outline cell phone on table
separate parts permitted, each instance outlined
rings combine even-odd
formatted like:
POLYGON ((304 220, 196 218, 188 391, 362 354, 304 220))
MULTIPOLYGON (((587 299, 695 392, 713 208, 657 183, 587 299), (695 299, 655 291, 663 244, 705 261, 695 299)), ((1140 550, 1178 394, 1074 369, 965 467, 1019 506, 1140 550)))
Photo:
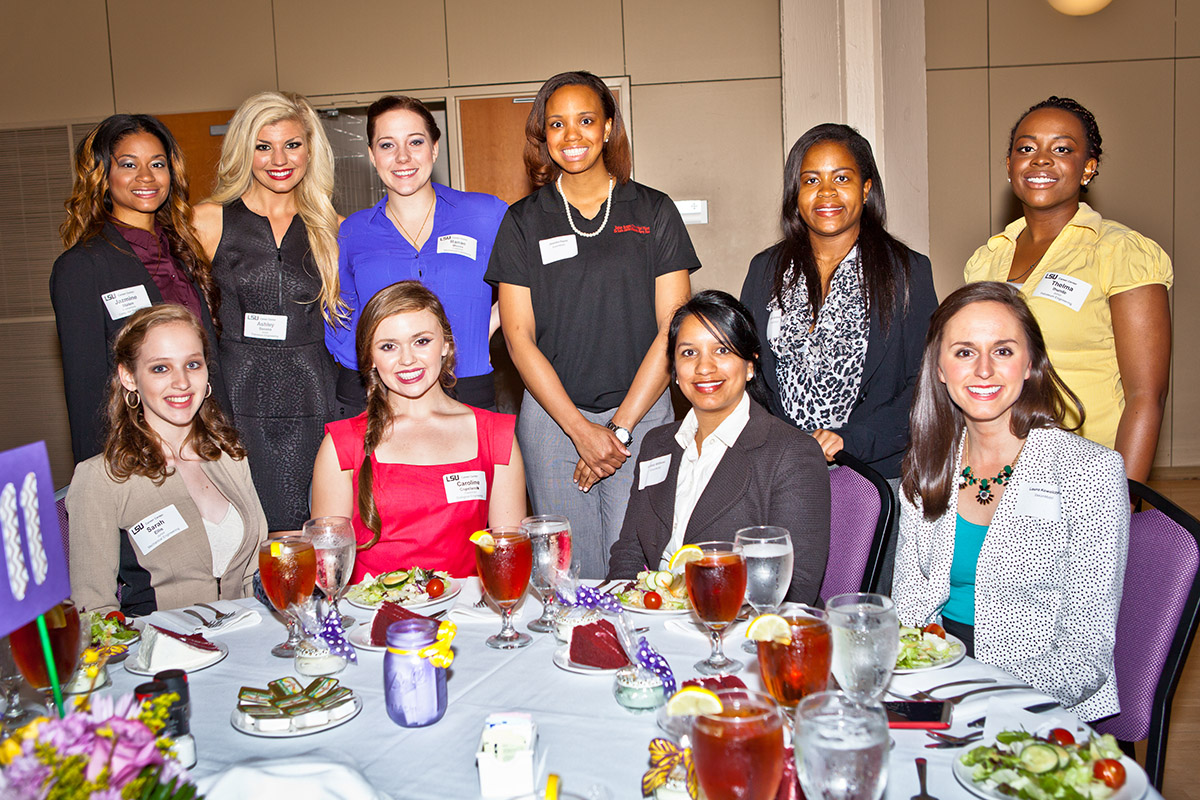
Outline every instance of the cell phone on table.
POLYGON ((905 701, 886 701, 884 704, 890 728, 948 729, 950 725, 952 706, 949 702, 941 701, 909 702, 905 701))

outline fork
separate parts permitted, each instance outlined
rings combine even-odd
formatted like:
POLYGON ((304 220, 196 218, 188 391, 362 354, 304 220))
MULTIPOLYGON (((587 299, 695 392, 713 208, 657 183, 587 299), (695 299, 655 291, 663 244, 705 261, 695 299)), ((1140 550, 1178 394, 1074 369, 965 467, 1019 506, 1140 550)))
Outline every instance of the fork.
MULTIPOLYGON (((947 702, 954 706, 966 698, 977 694, 994 691, 1026 689, 1031 688, 1026 684, 1004 684, 1006 685, 987 686, 969 691, 955 696, 944 698, 934 698, 934 700, 941 702, 947 702)), ((912 702, 922 702, 915 696, 909 696, 887 689, 888 693, 907 701, 912 702)))
POLYGON ((198 602, 196 606, 204 608, 213 612, 217 615, 214 621, 215 623, 219 623, 225 620, 236 616, 236 612, 224 612, 206 603, 198 602))
POLYGON ((219 620, 208 621, 201 615, 197 612, 190 609, 181 609, 182 613, 189 615, 197 619, 201 623, 204 628, 211 630, 215 629, 221 626, 222 622, 219 620))
POLYGON ((932 693, 941 689, 962 685, 977 684, 993 684, 997 682, 995 678, 980 678, 976 679, 968 679, 951 682, 938 685, 925 690, 915 692, 911 695, 918 700, 923 701, 929 701, 940 700, 941 698, 934 697, 932 693))
POLYGON ((956 736, 942 733, 938 731, 927 730, 926 735, 934 739, 940 744, 952 747, 963 747, 981 740, 984 734, 980 731, 975 732, 962 736, 956 736))

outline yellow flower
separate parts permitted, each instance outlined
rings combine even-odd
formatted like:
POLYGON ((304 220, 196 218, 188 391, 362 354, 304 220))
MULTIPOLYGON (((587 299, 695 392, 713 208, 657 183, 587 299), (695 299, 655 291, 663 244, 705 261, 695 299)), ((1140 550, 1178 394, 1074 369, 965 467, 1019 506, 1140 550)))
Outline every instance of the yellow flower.
POLYGON ((0 743, 0 764, 7 766, 21 751, 22 744, 25 740, 37 738, 38 730, 42 724, 49 720, 45 717, 39 717, 15 731, 11 736, 0 743))

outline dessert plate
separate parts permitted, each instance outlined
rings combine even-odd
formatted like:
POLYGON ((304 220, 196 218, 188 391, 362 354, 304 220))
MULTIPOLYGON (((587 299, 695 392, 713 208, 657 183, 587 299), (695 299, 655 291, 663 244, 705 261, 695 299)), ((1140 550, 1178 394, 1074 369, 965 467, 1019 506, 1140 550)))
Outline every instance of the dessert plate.
MULTIPOLYGON (((230 648, 223 642, 212 642, 218 648, 218 652, 213 653, 210 661, 184 668, 189 673, 205 669, 223 660, 227 657, 230 648)), ((133 659, 128 659, 123 662, 123 667, 129 673, 140 676, 152 676, 160 671, 173 668, 170 666, 164 666, 158 669, 146 671, 135 667, 133 659)))
POLYGON ((354 648, 372 651, 382 651, 386 650, 386 645, 374 645, 370 643, 371 627, 368 623, 356 627, 352 632, 348 634, 347 639, 354 648))
POLYGON ((241 719, 241 713, 234 707, 230 720, 232 726, 238 731, 248 735, 264 738, 293 738, 322 732, 343 725, 358 716, 363 707, 363 701, 355 694, 352 698, 354 709, 348 716, 321 725, 285 731, 276 731, 262 732, 243 725, 241 719))
POLYGON ((603 668, 581 665, 571 661, 569 657, 570 645, 563 645, 555 649, 553 657, 553 663, 562 670, 574 673, 590 675, 612 675, 621 668, 603 668))

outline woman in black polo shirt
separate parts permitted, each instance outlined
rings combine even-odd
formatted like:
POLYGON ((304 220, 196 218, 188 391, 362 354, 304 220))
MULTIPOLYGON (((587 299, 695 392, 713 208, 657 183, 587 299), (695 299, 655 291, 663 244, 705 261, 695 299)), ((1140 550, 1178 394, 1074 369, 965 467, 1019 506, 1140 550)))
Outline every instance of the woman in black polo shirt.
POLYGON ((500 226, 485 279, 498 287, 502 327, 510 353, 527 387, 516 432, 527 462, 527 483, 536 513, 564 513, 571 521, 583 577, 604 577, 609 550, 621 530, 633 470, 626 459, 637 458, 640 432, 671 421, 673 413, 667 392, 666 332, 673 310, 690 297, 689 272, 700 266, 679 213, 667 195, 630 181, 631 152, 615 97, 598 77, 584 71, 556 74, 538 92, 526 126, 525 163, 533 184, 541 188, 512 206, 500 226))

